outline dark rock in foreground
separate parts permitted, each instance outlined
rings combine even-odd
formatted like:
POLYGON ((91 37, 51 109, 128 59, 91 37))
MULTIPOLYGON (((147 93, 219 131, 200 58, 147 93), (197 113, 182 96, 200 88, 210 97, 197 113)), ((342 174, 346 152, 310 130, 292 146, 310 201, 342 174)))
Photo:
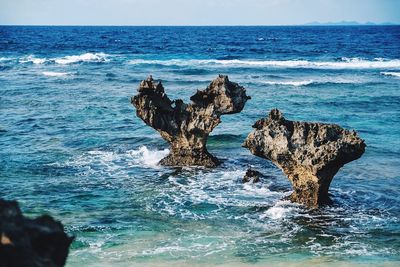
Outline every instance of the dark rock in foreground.
POLYGON ((204 90, 199 91, 190 98, 192 102, 191 104, 185 104, 182 100, 178 99, 173 101, 169 99, 165 92, 161 82, 155 82, 151 76, 146 80, 142 81, 138 90, 138 94, 131 98, 131 102, 136 108, 136 114, 148 125, 157 130, 160 134, 170 145, 170 154, 159 162, 163 165, 176 166, 186 166, 195 165, 200 166, 213 167, 219 164, 219 160, 208 152, 206 148, 206 143, 210 132, 221 122, 220 116, 226 114, 231 114, 240 112, 249 98, 246 94, 246 90, 236 83, 230 82, 227 76, 220 75, 204 90))
POLYGON ((246 171, 245 177, 244 175, 242 182, 245 183, 250 183, 248 182, 254 183, 259 182, 262 175, 261 173, 257 171, 250 168, 246 171))
POLYGON ((46 215, 33 219, 28 219, 22 215, 17 202, 13 201, 7 201, 0 199, 0 266, 31 266, 35 267, 48 266, 64 266, 67 258, 69 247, 73 239, 72 237, 68 237, 64 232, 63 225, 59 222, 55 221, 52 217, 46 215))
POLYGON ((279 110, 275 109, 270 112, 268 118, 258 120, 253 126, 254 130, 249 134, 243 146, 248 148, 254 155, 271 160, 276 165, 283 170, 293 185, 294 191, 290 197, 292 201, 304 204, 309 207, 316 207, 322 204, 330 203, 328 191, 331 182, 334 176, 343 165, 351 161, 358 159, 364 153, 366 145, 363 140, 359 138, 356 132, 343 129, 339 126, 334 124, 313 123, 309 122, 290 121, 285 119, 279 110))

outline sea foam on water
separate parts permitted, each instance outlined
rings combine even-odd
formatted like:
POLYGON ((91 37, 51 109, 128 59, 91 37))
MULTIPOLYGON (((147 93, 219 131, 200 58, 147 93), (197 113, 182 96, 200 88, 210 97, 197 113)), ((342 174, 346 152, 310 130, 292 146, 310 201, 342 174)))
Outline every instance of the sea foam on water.
POLYGON ((60 58, 56 58, 54 59, 55 63, 60 64, 68 64, 80 62, 104 62, 108 60, 107 57, 108 56, 104 53, 84 53, 86 54, 77 55, 67 56, 60 58))

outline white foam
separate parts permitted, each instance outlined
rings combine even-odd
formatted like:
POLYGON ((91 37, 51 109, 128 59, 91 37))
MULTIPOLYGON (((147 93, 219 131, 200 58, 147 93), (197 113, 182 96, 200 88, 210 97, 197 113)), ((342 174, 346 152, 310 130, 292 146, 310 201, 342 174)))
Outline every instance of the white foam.
POLYGON ((301 86, 305 86, 313 84, 325 84, 329 83, 336 84, 358 84, 366 82, 368 82, 367 80, 347 79, 343 79, 339 77, 335 77, 331 78, 327 78, 316 80, 308 79, 310 80, 289 81, 277 81, 271 80, 263 81, 259 82, 262 84, 271 85, 281 85, 294 86, 298 87, 301 86))
POLYGON ((0 62, 7 61, 11 61, 14 59, 12 58, 0 57, 0 62))
POLYGON ((25 57, 19 60, 20 63, 27 63, 42 64, 46 62, 48 60, 45 58, 36 58, 35 56, 31 55, 26 57, 25 57))
POLYGON ((304 86, 309 85, 315 83, 313 80, 305 80, 301 81, 267 81, 261 82, 268 85, 281 85, 298 86, 304 86))
POLYGON ((53 59, 55 63, 60 64, 69 64, 81 62, 103 62, 108 61, 107 56, 109 56, 104 53, 84 53, 86 54, 67 56, 53 59))
POLYGON ((278 196, 282 194, 279 192, 274 192, 270 190, 264 185, 260 185, 252 183, 244 183, 243 186, 243 192, 240 192, 244 195, 248 195, 254 197, 262 197, 267 198, 273 196, 278 196))
POLYGON ((102 172, 110 174, 111 173, 122 172, 127 171, 123 168, 138 167, 159 168, 158 162, 169 153, 169 149, 159 150, 151 150, 144 146, 143 146, 135 150, 129 150, 121 152, 96 150, 89 151, 70 160, 64 163, 55 165, 64 166, 68 166, 81 168, 85 175, 94 172, 102 172))
POLYGON ((218 66, 241 67, 268 67, 291 68, 303 68, 326 69, 373 69, 396 68, 400 68, 400 59, 394 59, 390 60, 382 59, 367 60, 356 58, 344 58, 340 61, 319 61, 297 60, 219 60, 212 59, 208 60, 184 60, 180 59, 162 60, 153 60, 137 59, 127 62, 134 65, 145 64, 154 64, 168 66, 182 66, 213 65, 218 66))
POLYGON ((58 77, 70 75, 72 73, 64 72, 52 72, 48 71, 50 72, 42 72, 43 75, 53 77, 58 77))
POLYGON ((288 206, 291 204, 287 201, 284 201, 280 200, 272 207, 267 210, 264 214, 260 215, 261 220, 262 219, 266 217, 268 217, 275 220, 281 219, 286 217, 286 215, 292 212, 293 208, 292 206, 288 206))
POLYGON ((274 219, 279 219, 283 217, 287 212, 287 210, 285 208, 281 207, 275 207, 275 206, 266 211, 266 215, 271 218, 274 219))
POLYGON ((137 150, 133 150, 129 152, 131 156, 139 156, 139 162, 145 165, 146 166, 155 167, 161 159, 168 155, 169 151, 169 149, 159 150, 149 150, 146 146, 142 146, 137 150))
POLYGON ((146 250, 145 250, 141 253, 144 255, 154 255, 168 253, 183 251, 189 251, 189 249, 184 247, 178 246, 164 246, 162 247, 158 247, 146 250))
POLYGON ((382 75, 389 76, 400 77, 400 72, 381 72, 382 75))

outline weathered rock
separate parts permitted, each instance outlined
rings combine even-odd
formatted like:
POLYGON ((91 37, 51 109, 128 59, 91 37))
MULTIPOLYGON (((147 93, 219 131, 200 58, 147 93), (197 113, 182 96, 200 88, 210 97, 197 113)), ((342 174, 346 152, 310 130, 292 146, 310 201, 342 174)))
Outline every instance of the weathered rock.
POLYGON ((357 159, 364 153, 366 145, 363 140, 359 138, 356 132, 343 129, 339 126, 334 124, 328 124, 307 122, 291 121, 285 119, 279 110, 275 109, 270 112, 268 118, 258 120, 253 126, 254 130, 249 134, 243 145, 249 149, 254 155, 271 160, 276 165, 283 170, 293 185, 294 191, 290 197, 292 201, 304 204, 310 207, 316 207, 322 204, 330 203, 330 199, 328 195, 328 190, 333 177, 344 164, 357 159))
POLYGON ((0 199, 0 266, 30 266, 34 267, 55 266, 64 266, 67 258, 69 247, 73 239, 72 237, 68 237, 64 232, 63 225, 59 222, 55 221, 52 217, 45 215, 39 217, 35 219, 30 219, 23 216, 16 201, 7 201, 0 199))
POLYGON ((131 102, 136 108, 136 114, 148 125, 157 130, 160 134, 170 145, 170 154, 159 162, 163 165, 178 166, 182 166, 195 165, 200 166, 213 167, 219 164, 219 160, 208 152, 206 148, 206 143, 210 132, 221 122, 220 116, 226 114, 231 114, 240 112, 243 108, 247 100, 251 98, 246 95, 246 90, 236 83, 230 82, 227 76, 220 75, 204 90, 198 91, 191 98, 192 104, 185 104, 182 100, 178 99, 173 101, 169 99, 165 92, 161 82, 155 82, 151 76, 140 84, 137 95, 131 98, 131 102))
POLYGON ((252 183, 256 183, 260 181, 260 177, 263 175, 261 173, 253 169, 249 168, 250 169, 247 169, 246 173, 242 180, 243 183, 247 183, 251 182, 252 183))

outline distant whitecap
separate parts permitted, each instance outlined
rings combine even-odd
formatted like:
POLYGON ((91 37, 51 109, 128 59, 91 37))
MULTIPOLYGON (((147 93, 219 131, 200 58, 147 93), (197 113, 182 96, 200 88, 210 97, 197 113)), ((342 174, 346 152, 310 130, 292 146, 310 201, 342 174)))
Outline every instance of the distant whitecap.
POLYGON ((400 72, 381 72, 382 75, 389 76, 400 77, 400 72))
POLYGON ((108 61, 108 55, 104 53, 84 53, 86 54, 68 56, 57 58, 54 59, 54 62, 58 64, 69 64, 81 62, 104 62, 108 61))
POLYGON ((228 66, 232 68, 237 67, 245 67, 254 68, 265 67, 288 68, 298 68, 321 69, 373 69, 396 68, 400 68, 400 59, 393 59, 387 60, 383 59, 367 60, 356 58, 343 58, 339 61, 320 61, 298 60, 240 60, 236 59, 228 60, 223 60, 209 59, 197 60, 193 59, 189 60, 178 59, 164 60, 154 60, 136 59, 128 61, 128 64, 137 65, 143 64, 144 65, 182 66, 228 66))
POLYGON ((281 85, 298 86, 304 86, 309 85, 314 83, 314 81, 312 80, 304 80, 302 81, 265 81, 262 83, 269 85, 281 85))
POLYGON ((47 71, 49 72, 42 72, 43 75, 53 77, 59 77, 64 76, 71 75, 71 73, 65 72, 53 72, 47 71))
POLYGON ((44 63, 48 60, 45 58, 36 58, 35 56, 31 55, 29 55, 29 56, 21 58, 19 61, 21 63, 25 63, 42 64, 44 63))

